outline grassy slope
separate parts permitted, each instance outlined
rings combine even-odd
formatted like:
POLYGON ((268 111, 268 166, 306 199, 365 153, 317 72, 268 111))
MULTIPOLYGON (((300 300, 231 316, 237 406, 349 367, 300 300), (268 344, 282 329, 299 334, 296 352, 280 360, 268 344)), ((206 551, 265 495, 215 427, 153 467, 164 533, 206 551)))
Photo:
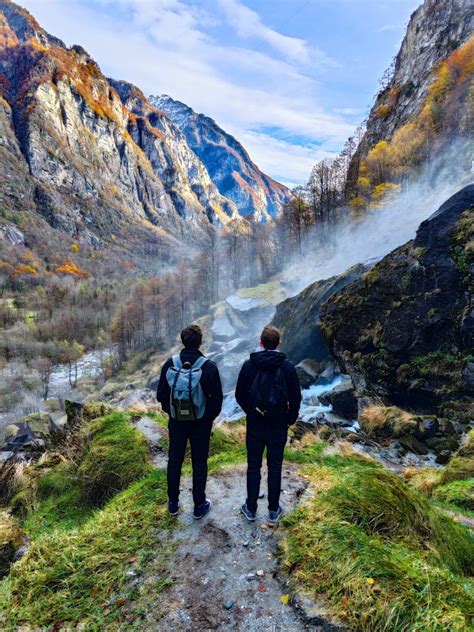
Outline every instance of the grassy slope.
MULTIPOLYGON (((141 436, 129 423, 127 413, 115 413, 86 423, 76 450, 86 452, 70 461, 57 460, 37 466, 16 503, 22 518, 22 527, 33 542, 26 556, 13 566, 9 576, 0 585, 0 597, 5 606, 0 619, 0 628, 10 631, 25 623, 37 626, 83 623, 88 630, 115 629, 140 617, 140 599, 126 572, 132 570, 151 574, 157 579, 152 588, 156 595, 168 584, 167 565, 174 552, 169 536, 174 523, 165 512, 166 486, 165 473, 151 469, 141 436), (93 488, 97 490, 102 479, 107 495, 86 493, 94 472, 98 473, 93 488), (121 471, 121 477, 109 477, 108 469, 121 471)), ((474 555, 474 544, 466 529, 439 513, 433 503, 370 460, 351 454, 327 454, 323 442, 305 440, 286 451, 288 460, 302 465, 314 495, 285 521, 283 560, 295 589, 304 588, 315 594, 325 593, 332 611, 361 630, 465 630, 473 608, 468 574, 474 555)), ((213 430, 210 463, 210 474, 245 459, 243 424, 213 430)), ((156 422, 165 425, 164 419, 155 413, 156 422)))

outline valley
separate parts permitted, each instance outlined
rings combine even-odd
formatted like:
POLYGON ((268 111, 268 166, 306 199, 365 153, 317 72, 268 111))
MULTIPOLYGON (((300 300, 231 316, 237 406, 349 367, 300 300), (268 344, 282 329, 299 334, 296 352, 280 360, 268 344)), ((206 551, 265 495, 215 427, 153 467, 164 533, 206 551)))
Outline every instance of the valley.
POLYGON ((110 77, 81 45, 70 46, 44 29, 28 11, 10 0, 0 0, 0 591, 2 630, 315 630, 466 632, 474 626, 474 104, 474 12, 471 0, 424 0, 411 16, 399 52, 384 77, 366 119, 338 152, 317 160, 304 183, 292 189, 262 171, 240 140, 211 117, 167 94, 149 96, 130 82, 110 77), (264 498, 255 524, 245 524, 238 509, 245 496, 245 418, 233 395, 240 366, 258 346, 261 329, 270 322, 282 332, 281 349, 296 367, 302 394, 301 409, 286 444, 282 490, 286 514, 277 529, 264 518, 264 498), (168 421, 155 395, 164 360, 180 351, 179 332, 192 321, 203 329, 203 352, 218 365, 225 399, 211 435, 208 492, 215 506, 201 523, 190 520, 191 458, 186 452, 182 485, 185 510, 175 519, 166 512, 166 468, 169 446, 168 421))

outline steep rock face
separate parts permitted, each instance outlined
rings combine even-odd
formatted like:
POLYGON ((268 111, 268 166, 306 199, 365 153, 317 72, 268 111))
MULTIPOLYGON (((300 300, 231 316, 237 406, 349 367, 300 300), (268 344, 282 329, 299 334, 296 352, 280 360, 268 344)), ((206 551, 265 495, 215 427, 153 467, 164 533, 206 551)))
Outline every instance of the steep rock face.
MULTIPOLYGON (((382 140, 390 140, 396 130, 416 117, 425 104, 429 89, 441 62, 445 60, 459 47, 467 42, 474 35, 474 6, 472 0, 425 0, 421 6, 412 14, 400 50, 395 59, 393 73, 386 86, 379 92, 367 120, 367 129, 349 169, 348 188, 352 191, 358 178, 360 161, 366 156, 369 150, 382 140)), ((457 95, 453 102, 455 110, 456 131, 462 130, 469 133, 463 124, 472 106, 473 95, 468 90, 464 95, 457 95), (465 103, 465 108, 459 109, 460 96, 465 103)), ((446 135, 451 131, 444 121, 442 135, 446 135)))
POLYGON ((59 228, 74 237, 83 238, 93 244, 121 227, 140 228, 153 224, 172 238, 195 238, 212 223, 223 222, 237 213, 234 204, 219 193, 201 162, 188 147, 184 136, 168 117, 151 105, 139 91, 131 86, 106 79, 97 65, 80 46, 67 49, 61 41, 47 34, 28 13, 8 0, 0 0, 0 144, 3 160, 0 168, 5 182, 11 182, 11 191, 2 186, 1 195, 9 211, 30 209, 39 212, 53 228, 59 228))
POLYGON ((277 305, 276 311, 272 324, 281 329, 283 336, 281 350, 288 355, 293 362, 297 363, 306 358, 312 358, 318 361, 324 360, 330 357, 330 352, 321 330, 320 315, 321 305, 331 296, 356 279, 370 268, 366 265, 358 263, 343 274, 313 283, 296 296, 289 298, 277 305))
POLYGON ((469 185, 451 198, 433 215, 420 225, 415 239, 388 255, 369 272, 330 298, 321 308, 322 330, 334 355, 359 386, 364 383, 369 390, 395 403, 423 411, 432 411, 452 399, 464 398, 471 401, 474 394, 474 366, 471 355, 474 348, 473 272, 474 212, 474 185, 469 185))
POLYGON ((232 200, 236 205, 240 214, 245 216, 252 215, 259 221, 265 221, 277 215, 290 195, 289 189, 263 173, 252 161, 244 147, 232 136, 219 127, 214 120, 202 114, 198 114, 188 106, 165 95, 150 97, 150 101, 159 109, 165 111, 185 135, 188 144, 204 164, 221 194, 232 200))

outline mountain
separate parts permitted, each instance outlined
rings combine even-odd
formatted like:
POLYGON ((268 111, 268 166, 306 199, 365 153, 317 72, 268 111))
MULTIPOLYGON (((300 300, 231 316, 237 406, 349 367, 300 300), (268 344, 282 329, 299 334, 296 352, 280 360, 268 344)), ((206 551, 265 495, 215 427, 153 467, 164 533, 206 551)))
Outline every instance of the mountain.
POLYGON ((184 134, 189 146, 205 165, 210 176, 220 193, 235 203, 241 215, 247 216, 253 215, 260 221, 275 217, 289 198, 290 192, 288 188, 272 179, 258 168, 240 142, 217 125, 213 119, 203 114, 196 113, 193 109, 181 102, 173 99, 169 95, 150 96, 150 101, 159 109, 167 113, 171 119, 184 134))
MULTIPOLYGON (((185 134, 169 115, 148 100, 138 88, 126 82, 106 78, 97 64, 83 48, 76 45, 69 48, 59 39, 47 33, 28 12, 9 0, 0 0, 0 180, 0 237, 9 244, 24 243, 47 252, 49 244, 59 251, 63 242, 77 241, 91 248, 122 247, 136 253, 143 251, 162 258, 176 250, 176 244, 202 241, 212 225, 225 224, 231 219, 254 213, 260 220, 276 213, 289 191, 257 170, 241 145, 232 139, 240 160, 231 177, 238 181, 253 176, 252 185, 242 185, 240 198, 230 186, 228 197, 220 193, 222 179, 216 174, 217 187, 200 157, 189 145, 185 134)), ((226 170, 229 160, 220 168, 217 162, 226 155, 216 153, 213 174, 226 170)))
POLYGON ((366 123, 366 131, 350 164, 347 181, 347 197, 352 198, 354 208, 363 207, 365 202, 376 203, 382 196, 418 173, 419 167, 452 150, 455 142, 459 145, 455 160, 451 161, 451 173, 470 170, 474 121, 474 6, 472 0, 426 0, 411 16, 403 42, 391 68, 387 71, 384 84, 377 96, 366 123))

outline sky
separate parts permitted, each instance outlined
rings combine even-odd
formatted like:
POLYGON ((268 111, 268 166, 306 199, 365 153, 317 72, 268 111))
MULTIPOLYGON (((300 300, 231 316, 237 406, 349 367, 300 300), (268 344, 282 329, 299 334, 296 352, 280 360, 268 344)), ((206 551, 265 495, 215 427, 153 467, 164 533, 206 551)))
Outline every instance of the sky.
POLYGON ((81 44, 99 64, 106 75, 134 83, 148 95, 167 94, 210 116, 242 142, 260 168, 274 178, 291 186, 305 182, 315 161, 338 154, 347 138, 365 117, 376 93, 379 80, 399 49, 409 17, 422 0, 19 0, 51 34, 58 36, 68 45, 81 44))

